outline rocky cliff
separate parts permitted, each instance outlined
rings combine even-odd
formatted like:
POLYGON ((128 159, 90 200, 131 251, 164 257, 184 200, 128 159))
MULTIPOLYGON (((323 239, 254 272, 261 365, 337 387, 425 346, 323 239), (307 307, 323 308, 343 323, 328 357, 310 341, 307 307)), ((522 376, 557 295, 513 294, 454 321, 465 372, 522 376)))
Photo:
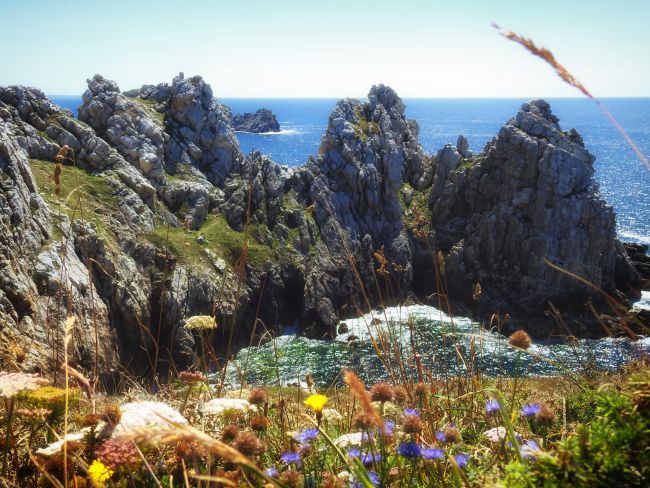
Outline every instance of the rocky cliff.
POLYGON ((280 130, 280 125, 275 116, 270 109, 262 108, 253 113, 236 114, 233 118, 233 127, 235 131, 256 133, 279 132, 280 130))
POLYGON ((482 284, 481 311, 542 318, 549 301, 574 318, 588 300, 603 305, 597 287, 616 296, 639 289, 639 279, 615 234, 614 214, 598 195, 593 178, 593 160, 575 131, 563 132, 545 101, 527 103, 480 154, 471 153, 464 137, 430 157, 418 142, 418 123, 406 119, 404 104, 393 90, 382 85, 372 87, 367 101, 340 100, 331 115, 318 154, 300 168, 288 168, 257 152, 244 157, 235 137, 229 109, 217 101, 203 78, 180 75, 172 81, 121 94, 117 84, 98 75, 89 80, 78 120, 33 88, 0 87, 0 204, 4 226, 0 230, 0 308, 1 362, 26 368, 57 369, 66 335, 71 336, 73 362, 87 371, 107 372, 124 367, 136 372, 165 371, 171 361, 182 369, 195 359, 195 335, 182 326, 187 317, 199 314, 215 315, 218 325, 212 342, 219 355, 248 342, 251 334, 277 333, 284 324, 298 323, 301 331, 315 337, 333 337, 340 318, 400 300, 415 290, 423 300, 443 292, 472 308, 476 283, 482 284), (55 165, 56 154, 66 144, 74 155, 63 165, 55 165), (65 332, 63 323, 70 314, 76 317, 74 330, 65 332), (552 267, 548 263, 588 280, 594 288, 552 267), (443 273, 449 289, 442 289, 435 272, 443 273))

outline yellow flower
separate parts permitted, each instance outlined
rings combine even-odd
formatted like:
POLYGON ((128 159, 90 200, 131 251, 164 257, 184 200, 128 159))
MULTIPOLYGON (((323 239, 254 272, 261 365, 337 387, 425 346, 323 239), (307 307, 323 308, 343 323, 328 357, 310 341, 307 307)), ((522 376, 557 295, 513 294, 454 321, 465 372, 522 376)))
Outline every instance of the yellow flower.
POLYGON ((303 403, 313 410, 316 414, 321 414, 326 403, 328 399, 325 395, 317 394, 313 394, 308 397, 303 403))
POLYGON ((91 464, 88 469, 88 474, 90 478, 94 481, 98 483, 102 483, 107 480, 113 475, 114 471, 107 467, 100 461, 96 459, 91 464))

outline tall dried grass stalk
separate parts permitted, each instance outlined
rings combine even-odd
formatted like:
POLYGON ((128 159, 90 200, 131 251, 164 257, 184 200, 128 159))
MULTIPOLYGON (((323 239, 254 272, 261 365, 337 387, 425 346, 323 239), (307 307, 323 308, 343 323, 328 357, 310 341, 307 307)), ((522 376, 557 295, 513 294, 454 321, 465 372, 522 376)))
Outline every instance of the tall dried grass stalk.
POLYGON ((532 40, 514 32, 505 30, 495 23, 492 23, 493 27, 499 31, 501 35, 508 39, 521 45, 534 55, 540 57, 547 63, 552 66, 558 75, 564 82, 577 89, 586 96, 594 101, 608 118, 614 127, 623 137, 627 143, 647 169, 650 171, 650 163, 647 158, 640 150, 628 134, 602 102, 597 98, 562 65, 557 61, 552 53, 547 49, 542 47, 538 47, 532 40))
POLYGON ((383 431, 383 420, 372 404, 371 399, 366 390, 365 386, 359 377, 351 370, 346 370, 343 374, 343 380, 350 388, 353 394, 359 401, 362 407, 366 412, 374 421, 379 428, 383 431))

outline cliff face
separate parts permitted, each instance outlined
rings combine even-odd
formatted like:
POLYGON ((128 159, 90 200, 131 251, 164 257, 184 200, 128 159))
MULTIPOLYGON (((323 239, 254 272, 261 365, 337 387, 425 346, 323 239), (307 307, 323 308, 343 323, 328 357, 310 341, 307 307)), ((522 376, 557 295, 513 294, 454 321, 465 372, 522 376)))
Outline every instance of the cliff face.
POLYGON ((598 196, 593 177, 592 159, 576 132, 563 133, 545 101, 527 103, 480 155, 472 155, 464 138, 428 157, 418 141, 418 125, 406 119, 404 105, 394 91, 381 85, 372 88, 365 103, 342 99, 333 110, 317 156, 298 169, 281 166, 260 153, 243 156, 234 135, 229 109, 213 98, 211 88, 200 78, 179 76, 170 84, 149 85, 123 95, 115 83, 98 75, 89 81, 78 120, 46 99, 40 91, 21 87, 0 88, 0 204, 4 226, 0 230, 0 315, 3 365, 19 361, 23 368, 55 369, 61 357, 66 315, 76 316, 72 357, 79 367, 107 371, 125 366, 136 372, 165 368, 171 360, 181 369, 194 360, 195 337, 181 326, 189 315, 215 314, 219 325, 213 344, 223 354, 232 333, 234 346, 246 344, 253 329, 259 335, 282 324, 299 323, 302 331, 315 337, 332 337, 340 318, 401 299, 412 290, 435 291, 432 258, 440 249, 439 265, 444 267, 452 298, 469 303, 476 282, 482 284, 482 310, 540 317, 549 301, 568 311, 579 310, 596 291, 546 265, 545 259, 612 293, 638 287, 638 278, 615 235, 613 213, 598 196), (73 164, 63 165, 56 194, 54 157, 64 144, 74 151, 73 164))
POLYGON ((599 294, 593 287, 615 295, 618 288, 639 287, 638 277, 616 236, 614 211, 600 198, 593 176, 594 157, 585 149, 582 139, 576 131, 563 132, 546 102, 537 100, 523 105, 517 115, 506 124, 480 155, 467 158, 449 148, 440 156, 430 196, 431 217, 437 246, 445 252, 446 274, 453 296, 464 295, 469 298, 473 283, 480 283, 484 291, 483 302, 490 309, 541 314, 551 302, 562 309, 578 309, 584 305, 584 297, 599 294), (586 280, 589 285, 553 268, 550 263, 586 280))

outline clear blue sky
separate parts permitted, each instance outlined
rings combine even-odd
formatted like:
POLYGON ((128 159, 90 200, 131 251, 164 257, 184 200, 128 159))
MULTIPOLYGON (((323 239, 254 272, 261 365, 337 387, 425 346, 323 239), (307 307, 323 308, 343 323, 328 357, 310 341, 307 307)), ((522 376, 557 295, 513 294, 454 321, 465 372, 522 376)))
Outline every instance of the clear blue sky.
POLYGON ((295 0, 195 1, 92 1, 0 0, 0 85, 21 84, 39 87, 49 94, 81 94, 86 87, 85 80, 96 72, 117 81, 122 90, 170 80, 179 72, 204 75, 217 97, 336 97, 365 95, 372 84, 387 83, 405 97, 499 97, 580 96, 576 91, 564 85, 544 62, 527 54, 523 48, 502 38, 490 25, 491 21, 530 37, 546 48, 597 96, 650 96, 650 0, 534 1, 331 0, 325 1, 295 0))

